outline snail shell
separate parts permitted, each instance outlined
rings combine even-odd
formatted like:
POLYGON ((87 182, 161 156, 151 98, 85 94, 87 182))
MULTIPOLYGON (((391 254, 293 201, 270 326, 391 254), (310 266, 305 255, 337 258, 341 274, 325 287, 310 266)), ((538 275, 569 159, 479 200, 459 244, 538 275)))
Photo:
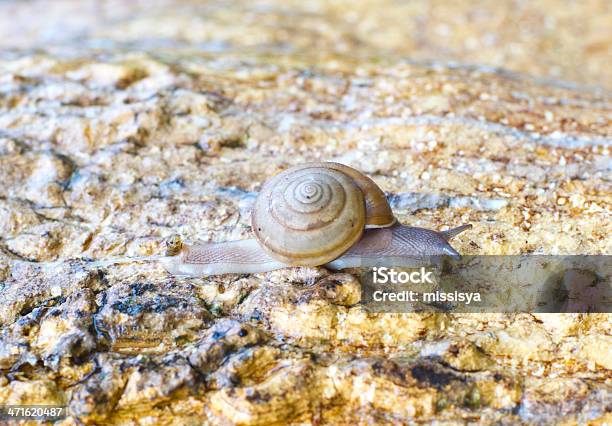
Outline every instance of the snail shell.
POLYGON ((266 182, 256 200, 252 215, 252 229, 261 247, 273 258, 288 265, 297 266, 314 266, 324 264, 340 256, 355 244, 362 236, 365 228, 391 227, 396 221, 384 193, 371 179, 354 169, 338 163, 324 162, 305 164, 289 168, 266 182))

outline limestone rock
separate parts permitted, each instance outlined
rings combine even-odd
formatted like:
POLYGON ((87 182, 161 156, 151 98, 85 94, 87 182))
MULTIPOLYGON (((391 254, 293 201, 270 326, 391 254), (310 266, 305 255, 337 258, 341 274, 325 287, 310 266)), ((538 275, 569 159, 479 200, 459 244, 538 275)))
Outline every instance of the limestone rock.
POLYGON ((440 230, 470 222, 475 228, 457 237, 455 247, 463 254, 611 254, 610 185, 612 126, 610 6, 605 0, 524 2, 362 1, 172 2, 80 2, 0 1, 0 404, 67 404, 69 417, 62 424, 352 424, 472 423, 495 424, 610 423, 611 314, 378 314, 360 309, 360 278, 349 270, 337 274, 322 268, 290 268, 263 274, 189 278, 170 276, 158 263, 126 258, 164 254, 166 239, 176 236, 187 243, 248 239, 252 204, 264 180, 292 165, 309 161, 336 160, 366 172, 386 193, 400 222, 440 230))

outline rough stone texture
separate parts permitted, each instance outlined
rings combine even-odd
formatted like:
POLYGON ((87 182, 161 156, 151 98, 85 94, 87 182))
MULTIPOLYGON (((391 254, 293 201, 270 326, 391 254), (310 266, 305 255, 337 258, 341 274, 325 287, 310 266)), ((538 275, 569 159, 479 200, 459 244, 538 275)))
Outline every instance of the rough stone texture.
POLYGON ((437 229, 470 222, 476 227, 456 240, 458 251, 471 254, 568 253, 611 254, 611 187, 612 95, 596 86, 610 87, 610 2, 480 2, 469 7, 455 2, 359 3, 274 2, 210 3, 33 1, 0 3, 0 256, 0 403, 67 403, 71 416, 60 424, 189 424, 294 422, 344 424, 432 422, 605 424, 611 422, 611 315, 366 314, 358 306, 356 277, 311 267, 255 275, 189 279, 171 277, 155 262, 92 267, 87 260, 163 253, 163 240, 174 233, 191 242, 238 239, 249 236, 249 210, 264 179, 290 165, 313 160, 337 160, 365 171, 386 191, 401 222, 437 229), (479 65, 448 65, 448 59, 479 65))
MULTIPOLYGON (((608 0, 544 0, 533 2, 523 0, 454 2, 446 0, 418 0, 399 2, 393 0, 329 1, 272 0, 223 2, 179 0, 86 1, 57 0, 50 4, 42 0, 32 0, 24 4, 4 1, 0 6, 0 16, 6 16, 0 29, 0 46, 26 48, 34 48, 78 40, 79 44, 98 49, 115 49, 117 43, 131 47, 190 47, 215 54, 228 49, 265 54, 289 53, 296 58, 310 57, 307 62, 335 60, 339 56, 378 62, 394 58, 420 62, 439 61, 525 73, 545 79, 561 80, 612 88, 612 71, 609 66, 612 43, 612 6, 608 0)), ((122 72, 112 66, 107 68, 109 80, 122 72)))

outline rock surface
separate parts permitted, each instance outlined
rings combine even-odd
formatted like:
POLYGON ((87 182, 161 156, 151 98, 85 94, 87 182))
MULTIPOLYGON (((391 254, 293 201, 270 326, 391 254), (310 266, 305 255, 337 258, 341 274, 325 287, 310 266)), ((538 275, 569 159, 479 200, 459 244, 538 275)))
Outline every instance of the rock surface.
POLYGON ((170 277, 158 264, 142 262, 92 267, 90 259, 162 254, 164 241, 175 233, 191 243, 240 239, 249 236, 249 210, 263 180, 291 165, 314 160, 335 160, 365 171, 386 191, 401 222, 438 230, 469 222, 475 228, 457 238, 456 249, 466 254, 608 254, 612 252, 611 189, 612 95, 596 86, 609 86, 610 7, 605 1, 519 3, 484 2, 473 9, 447 2, 413 2, 401 7, 365 2, 357 8, 341 3, 237 3, 232 9, 213 3, 52 2, 45 17, 37 11, 42 2, 0 3, 0 229, 0 404, 65 403, 71 416, 59 424, 266 424, 277 422, 348 424, 425 422, 528 423, 612 423, 611 359, 612 331, 610 314, 369 314, 359 309, 356 277, 319 268, 298 268, 257 275, 192 278, 170 277), (435 60, 441 47, 445 58, 484 66, 464 66, 435 60), (517 36, 512 22, 525 23, 517 36), (560 83, 557 78, 577 81, 581 85, 560 83))

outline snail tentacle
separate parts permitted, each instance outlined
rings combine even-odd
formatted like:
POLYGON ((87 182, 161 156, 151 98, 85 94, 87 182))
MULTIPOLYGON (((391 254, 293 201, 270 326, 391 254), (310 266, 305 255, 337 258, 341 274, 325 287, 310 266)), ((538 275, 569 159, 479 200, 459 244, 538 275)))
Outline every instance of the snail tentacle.
POLYGON ((465 224, 448 230, 442 231, 440 232, 447 241, 455 237, 461 233, 467 230, 472 228, 472 224, 465 224))

